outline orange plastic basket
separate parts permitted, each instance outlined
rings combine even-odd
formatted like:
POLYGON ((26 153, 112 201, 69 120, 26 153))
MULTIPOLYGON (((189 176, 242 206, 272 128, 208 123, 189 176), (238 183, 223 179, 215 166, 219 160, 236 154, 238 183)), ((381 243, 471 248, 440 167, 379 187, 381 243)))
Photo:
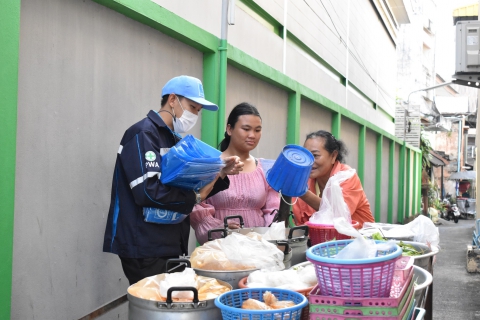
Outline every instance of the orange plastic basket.
MULTIPOLYGON (((351 237, 340 233, 335 229, 333 225, 314 224, 309 221, 305 224, 307 224, 309 228, 309 235, 311 242, 311 246, 321 243, 333 240, 346 240, 351 239, 351 237)), ((352 219, 352 225, 356 230, 360 229, 360 223, 352 219)))

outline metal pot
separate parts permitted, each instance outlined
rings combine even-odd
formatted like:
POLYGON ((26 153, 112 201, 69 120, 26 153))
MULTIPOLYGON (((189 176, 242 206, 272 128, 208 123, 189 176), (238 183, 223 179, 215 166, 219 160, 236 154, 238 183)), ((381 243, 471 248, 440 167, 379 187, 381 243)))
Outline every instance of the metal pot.
MULTIPOLYGON (((285 266, 285 270, 286 269, 290 268, 292 261, 293 253, 293 249, 287 240, 270 240, 272 241, 267 241, 276 245, 278 249, 284 252, 284 257, 283 262, 285 266), (284 247, 283 249, 280 247, 284 247)), ((217 232, 221 232, 223 237, 225 237, 227 233, 230 234, 227 229, 210 229, 212 230, 208 230, 208 241, 212 241, 213 240, 212 235, 212 233, 217 232)), ((240 233, 243 234, 247 234, 248 232, 244 233, 240 233)), ((240 229, 243 230, 247 230, 245 229, 240 229)))
MULTIPOLYGON (((439 250, 432 251, 432 249, 430 248, 425 244, 418 242, 406 241, 402 241, 403 243, 411 245, 417 250, 420 251, 420 250, 424 252, 424 254, 416 256, 412 256, 413 259, 414 257, 414 265, 418 266, 426 270, 431 270, 432 265, 432 261, 431 257, 437 254, 439 250)), ((399 241, 396 242, 399 243, 399 241)))
MULTIPOLYGON (((286 228, 285 233, 285 240, 268 240, 269 242, 276 243, 279 241, 283 241, 287 240, 292 250, 291 264, 297 264, 306 261, 306 256, 308 236, 308 226, 303 225, 290 228, 286 228)), ((235 216, 228 216, 224 218, 224 225, 227 235, 228 235, 234 232, 240 233, 244 235, 248 234, 250 232, 255 232, 260 234, 264 234, 271 228, 267 227, 261 227, 245 228, 244 225, 243 217, 239 215, 235 216), (238 218, 240 221, 240 229, 228 229, 228 219, 238 218)), ((218 231, 223 229, 214 229, 218 231)))
POLYGON ((421 308, 425 308, 426 298, 427 294, 433 279, 432 275, 426 270, 417 266, 414 266, 414 273, 413 277, 414 285, 414 295, 415 303, 416 307, 421 308))
POLYGON ((280 240, 276 242, 276 245, 278 249, 283 251, 284 253, 284 257, 283 262, 286 270, 287 269, 291 267, 291 260, 293 255, 293 251, 287 241, 280 241, 280 240), (284 249, 282 250, 281 248, 283 245, 284 249))
MULTIPOLYGON (((167 293, 167 302, 152 301, 136 297, 127 292, 127 296, 129 303, 128 310, 128 320, 183 320, 198 319, 203 320, 218 319, 222 318, 220 309, 215 306, 214 301, 216 299, 211 299, 199 302, 197 289, 193 287, 170 287, 167 293), (194 295, 194 298, 192 302, 173 302, 171 297, 173 291, 192 291, 194 295)), ((232 289, 231 285, 229 283, 216 279, 219 283, 232 289)), ((165 274, 159 275, 160 279, 164 278, 165 274)))
POLYGON ((213 270, 208 270, 198 269, 194 268, 196 274, 207 277, 211 277, 222 281, 227 283, 231 285, 233 289, 238 289, 238 282, 243 278, 247 276, 254 271, 258 270, 258 268, 245 270, 237 270, 239 271, 231 270, 227 271, 213 270))

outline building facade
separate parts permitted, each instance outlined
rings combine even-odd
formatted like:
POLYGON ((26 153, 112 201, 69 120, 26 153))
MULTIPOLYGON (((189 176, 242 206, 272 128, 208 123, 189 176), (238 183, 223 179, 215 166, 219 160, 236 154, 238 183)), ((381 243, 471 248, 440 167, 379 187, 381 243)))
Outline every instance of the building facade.
MULTIPOLYGON (((3 245, 0 250, 7 263, 0 267, 0 319, 77 319, 125 293, 128 285, 117 256, 102 253, 101 247, 108 208, 112 172, 119 141, 125 129, 145 116, 149 109, 159 109, 161 88, 168 79, 183 73, 203 79, 206 97, 220 105, 219 113, 202 112, 201 124, 192 133, 215 147, 224 135, 226 116, 237 103, 247 101, 257 106, 262 116, 264 132, 254 156, 276 159, 286 143, 302 144, 307 133, 321 129, 330 131, 345 142, 350 151, 346 162, 357 169, 377 222, 402 222, 420 210, 420 151, 394 136, 394 114, 397 65, 395 56, 399 25, 409 21, 402 1, 335 1, 237 0, 234 8, 235 23, 222 33, 222 7, 220 1, 106 0, 91 1, 59 0, 15 0, 1 5, 0 20, 4 58, 0 63, 2 87, 9 89, 2 98, 5 117, 0 120, 1 135, 7 137, 0 164, 2 191, 0 197, 4 222, 0 227, 3 245)), ((105 315, 102 319, 126 318, 125 309, 105 315)))

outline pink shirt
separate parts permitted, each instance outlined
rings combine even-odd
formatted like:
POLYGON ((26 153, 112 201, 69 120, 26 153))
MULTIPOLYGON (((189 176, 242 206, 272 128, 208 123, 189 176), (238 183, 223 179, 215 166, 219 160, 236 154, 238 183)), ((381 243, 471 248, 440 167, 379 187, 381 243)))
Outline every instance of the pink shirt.
MULTIPOLYGON (((224 220, 225 216, 240 215, 243 217, 245 227, 262 227, 270 225, 274 216, 270 214, 274 209, 279 209, 280 200, 277 192, 270 187, 266 181, 264 172, 262 168, 260 159, 255 171, 246 173, 241 173, 237 175, 229 176, 230 182, 229 188, 209 198, 203 202, 195 206, 190 216, 191 225, 195 231, 197 240, 200 244, 206 243, 208 230, 224 227, 224 220)), ((219 234, 217 233, 212 235, 218 238, 219 234)))

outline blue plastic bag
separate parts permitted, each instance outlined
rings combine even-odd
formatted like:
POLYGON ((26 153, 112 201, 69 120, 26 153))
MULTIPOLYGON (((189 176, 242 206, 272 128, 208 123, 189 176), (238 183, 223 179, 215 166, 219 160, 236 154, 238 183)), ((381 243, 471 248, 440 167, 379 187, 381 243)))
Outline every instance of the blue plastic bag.
POLYGON ((220 170, 225 166, 224 161, 220 158, 221 152, 188 134, 166 153, 162 158, 162 172, 160 180, 163 184, 191 190, 198 190, 215 179, 220 170))
POLYGON ((174 211, 156 208, 144 207, 143 209, 144 221, 146 222, 164 224, 177 224, 183 221, 188 215, 179 213, 174 211))

